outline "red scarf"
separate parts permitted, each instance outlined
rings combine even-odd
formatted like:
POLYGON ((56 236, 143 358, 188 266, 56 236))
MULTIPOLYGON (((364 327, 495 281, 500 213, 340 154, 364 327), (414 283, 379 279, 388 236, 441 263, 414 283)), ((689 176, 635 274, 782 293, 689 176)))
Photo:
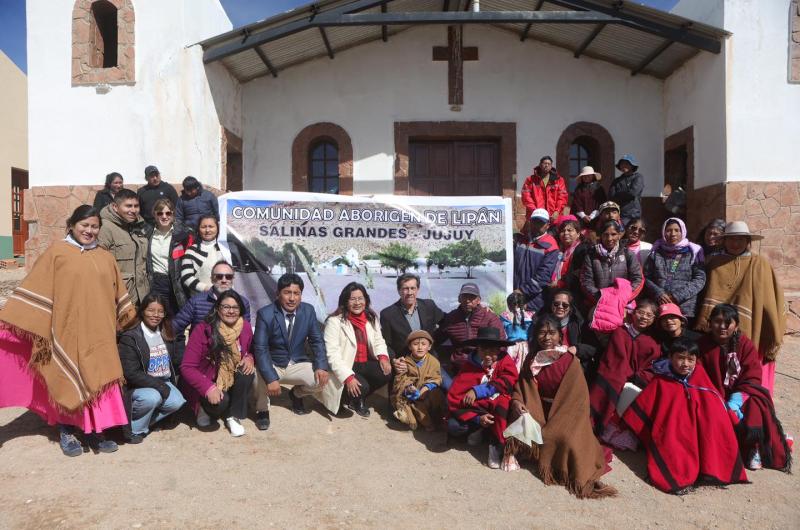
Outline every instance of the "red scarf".
POLYGON ((356 339, 356 355, 354 361, 355 362, 363 363, 368 361, 368 344, 366 328, 367 322, 367 312, 364 311, 358 315, 349 314, 348 319, 353 327, 356 339))

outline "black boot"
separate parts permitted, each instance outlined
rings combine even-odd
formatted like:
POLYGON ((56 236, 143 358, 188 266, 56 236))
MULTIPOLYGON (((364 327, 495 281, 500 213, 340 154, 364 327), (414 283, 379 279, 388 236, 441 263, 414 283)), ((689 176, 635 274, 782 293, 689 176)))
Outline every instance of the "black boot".
POLYGON ((365 418, 370 416, 370 410, 366 406, 364 400, 365 399, 361 396, 351 398, 349 405, 350 409, 360 416, 365 418))

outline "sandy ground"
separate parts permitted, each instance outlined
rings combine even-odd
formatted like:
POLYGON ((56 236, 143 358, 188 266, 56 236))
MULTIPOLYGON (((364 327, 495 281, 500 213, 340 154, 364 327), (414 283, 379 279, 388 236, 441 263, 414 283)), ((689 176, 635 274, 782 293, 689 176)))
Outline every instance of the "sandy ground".
MULTIPOLYGON (((546 487, 526 469, 512 474, 486 468, 487 447, 446 446, 443 433, 413 433, 388 426, 384 416, 385 400, 378 396, 370 401, 374 411, 369 419, 328 417, 317 404, 312 414, 299 418, 290 412, 286 395, 274 401, 270 431, 262 432, 246 420, 247 435, 234 440, 224 428, 202 433, 184 421, 174 429, 152 433, 142 445, 122 445, 116 454, 85 453, 73 459, 62 456, 54 432, 35 415, 20 409, 0 409, 0 528, 261 528, 418 527, 427 528, 800 528, 799 480, 796 476, 769 470, 748 473, 752 483, 724 488, 704 488, 681 498, 661 493, 646 483, 644 453, 623 453, 604 480, 620 489, 617 499, 579 501, 559 486, 546 487)), ((800 434, 800 339, 791 338, 779 358, 776 394, 778 414, 788 432, 800 434)))

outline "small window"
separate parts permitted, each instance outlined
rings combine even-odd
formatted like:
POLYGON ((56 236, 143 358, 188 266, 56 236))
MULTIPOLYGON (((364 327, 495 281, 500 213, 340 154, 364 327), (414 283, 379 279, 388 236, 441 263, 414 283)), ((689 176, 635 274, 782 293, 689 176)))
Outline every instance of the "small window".
POLYGON ((118 60, 118 41, 117 8, 112 4, 105 0, 99 0, 92 4, 91 9, 93 22, 92 47, 92 66, 96 68, 109 68, 117 66, 118 60))
POLYGON ((339 154, 337 145, 330 141, 324 140, 319 142, 312 144, 309 155, 309 191, 319 193, 324 193, 339 194, 339 154))
POLYGON ((575 176, 579 174, 584 166, 590 165, 591 153, 589 149, 582 143, 576 143, 571 144, 569 152, 569 176, 575 176))

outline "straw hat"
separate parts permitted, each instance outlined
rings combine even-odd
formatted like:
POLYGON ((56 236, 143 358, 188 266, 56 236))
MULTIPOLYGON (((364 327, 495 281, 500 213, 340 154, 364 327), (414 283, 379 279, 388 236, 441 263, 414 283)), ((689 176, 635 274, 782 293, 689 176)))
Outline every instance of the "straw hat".
POLYGON ((751 240, 761 240, 765 238, 762 235, 752 234, 746 222, 742 221, 733 221, 726 225, 723 237, 734 236, 746 236, 751 238, 751 240))
POLYGON ((580 178, 586 175, 594 175, 596 181, 600 181, 602 178, 601 174, 596 172, 595 171, 592 166, 585 166, 577 176, 576 174, 576 178, 580 178))

